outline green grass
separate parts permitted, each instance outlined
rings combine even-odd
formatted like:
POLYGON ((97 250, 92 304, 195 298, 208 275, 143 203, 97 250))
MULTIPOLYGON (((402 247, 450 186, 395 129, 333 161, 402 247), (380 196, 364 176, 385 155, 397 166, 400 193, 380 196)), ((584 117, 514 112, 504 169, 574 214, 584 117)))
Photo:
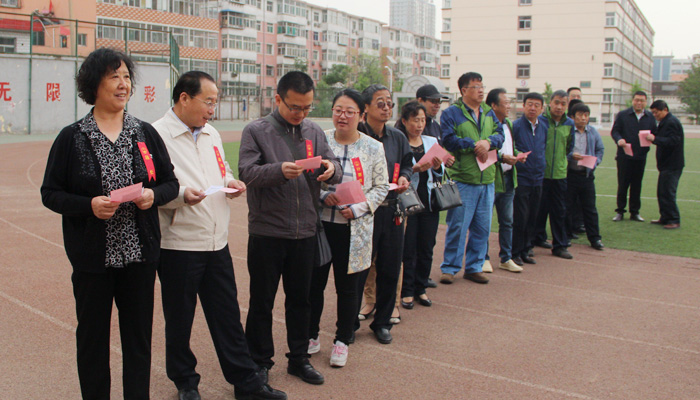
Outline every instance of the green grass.
MULTIPOLYGON (((640 212, 647 222, 639 223, 627 219, 616 223, 611 220, 615 214, 617 185, 614 144, 608 135, 604 135, 603 140, 606 147, 606 153, 602 163, 596 171, 597 206, 602 240, 606 247, 669 255, 700 258, 700 248, 695 241, 700 235, 700 173, 700 157, 693 155, 700 154, 700 139, 685 139, 686 166, 680 181, 677 196, 682 222, 682 229, 666 230, 657 225, 651 225, 648 221, 658 218, 658 204, 656 198, 656 190, 658 174, 656 169, 655 148, 653 147, 648 156, 642 191, 642 207, 640 212)), ((227 160, 234 172, 234 176, 238 176, 237 165, 240 142, 224 143, 224 148, 227 160)), ((580 238, 573 243, 588 244, 584 234, 580 238)), ((495 214, 492 226, 493 233, 498 230, 495 214)), ((445 223, 446 211, 441 214, 441 223, 445 223)))

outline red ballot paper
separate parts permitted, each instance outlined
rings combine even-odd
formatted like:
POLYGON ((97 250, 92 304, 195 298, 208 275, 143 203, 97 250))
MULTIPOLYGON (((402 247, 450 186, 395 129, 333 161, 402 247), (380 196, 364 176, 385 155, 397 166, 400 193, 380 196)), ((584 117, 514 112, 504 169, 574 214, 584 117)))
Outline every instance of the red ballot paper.
POLYGON ((138 198, 142 195, 143 191, 143 186, 142 181, 138 183, 120 189, 114 190, 110 192, 110 198, 111 202, 115 202, 120 203, 132 201, 138 198))
POLYGON ((629 156, 633 156, 633 153, 632 146, 630 143, 626 143, 623 148, 626 155, 627 154, 629 156))
POLYGON ((531 152, 532 151, 530 151, 523 153, 519 153, 516 157, 517 160, 520 161, 527 157, 531 152))
POLYGON ((647 134, 651 134, 651 130, 643 130, 639 131, 639 137, 640 147, 650 147, 651 143, 647 138, 647 134))
POLYGON ((354 180, 356 181, 352 181, 339 184, 336 187, 335 194, 338 201, 338 205, 346 205, 355 204, 359 203, 366 202, 366 198, 359 180, 354 180))
POLYGON ((320 168, 321 164, 322 156, 316 156, 316 157, 304 159, 300 159, 295 161, 295 164, 300 166, 304 168, 304 169, 311 170, 315 169, 320 168))
POLYGON ((432 158, 437 157, 442 160, 443 164, 451 156, 444 148, 439 145, 435 144, 424 155, 417 163, 418 164, 432 163, 432 158))
POLYGON ((479 167, 481 171, 483 171, 491 165, 495 163, 497 160, 497 149, 496 151, 495 149, 488 152, 488 157, 486 161, 482 163, 477 156, 477 162, 479 167))
POLYGON ((595 156, 584 155, 582 160, 578 160, 578 164, 579 166, 583 166, 590 169, 594 169, 596 165, 597 159, 597 157, 595 156))

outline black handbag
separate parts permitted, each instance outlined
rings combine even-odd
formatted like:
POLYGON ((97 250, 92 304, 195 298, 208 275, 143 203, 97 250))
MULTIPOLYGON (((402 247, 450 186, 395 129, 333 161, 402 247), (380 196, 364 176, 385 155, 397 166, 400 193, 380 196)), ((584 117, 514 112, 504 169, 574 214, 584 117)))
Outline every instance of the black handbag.
POLYGON ((456 183, 450 179, 446 171, 443 177, 447 178, 444 181, 435 183, 437 184, 433 189, 431 203, 433 211, 442 211, 462 206, 462 201, 456 183))
POLYGON ((401 210, 404 214, 408 216, 417 214, 424 211, 425 207, 421 201, 414 186, 409 184, 408 189, 403 193, 398 195, 399 202, 401 210))

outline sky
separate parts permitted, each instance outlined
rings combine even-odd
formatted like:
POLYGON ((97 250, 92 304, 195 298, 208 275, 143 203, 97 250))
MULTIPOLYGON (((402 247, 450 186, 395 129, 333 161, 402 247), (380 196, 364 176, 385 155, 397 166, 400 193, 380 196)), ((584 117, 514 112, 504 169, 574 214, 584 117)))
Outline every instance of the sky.
MULTIPOLYGON (((677 58, 686 58, 694 54, 700 53, 700 24, 697 19, 700 15, 700 1, 694 0, 635 0, 638 6, 655 31, 654 50, 654 55, 673 55, 677 58)), ((389 0, 304 0, 309 3, 333 8, 354 14, 389 23, 389 0)), ((442 0, 433 0, 437 10, 436 21, 436 32, 440 33, 441 25, 441 12, 442 0)), ((467 0, 452 0, 456 1, 469 1, 467 0)))

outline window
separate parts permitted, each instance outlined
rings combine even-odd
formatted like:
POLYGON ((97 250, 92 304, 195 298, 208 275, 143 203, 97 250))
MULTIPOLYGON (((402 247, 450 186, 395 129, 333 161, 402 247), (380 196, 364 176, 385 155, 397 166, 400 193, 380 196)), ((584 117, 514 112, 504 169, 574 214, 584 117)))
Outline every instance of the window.
POLYGON ((266 44, 266 54, 271 55, 272 55, 274 51, 274 47, 273 44, 266 44))
POLYGON ((605 52, 614 52, 615 50, 615 39, 613 38, 605 38, 605 52))
POLYGON ((532 0, 519 0, 519 5, 522 6, 528 6, 532 5, 532 0))
POLYGON ((449 78, 450 76, 450 65, 448 64, 442 64, 441 67, 441 77, 445 78, 449 78))
POLYGON ((272 23, 267 23, 267 33, 274 33, 274 24, 272 23))
POLYGON ((604 64, 604 77, 613 77, 613 64, 611 63, 608 63, 604 64))
POLYGON ((579 87, 582 88, 591 88, 591 81, 580 81, 579 87))
POLYGON ((603 90, 603 103, 612 103, 613 96, 612 93, 612 89, 608 88, 604 89, 603 90))
MULTIPOLYGON (((443 22, 442 29, 443 32, 450 32, 451 30, 451 19, 449 18, 443 18, 443 22)), ((398 38, 397 39, 398 41, 398 38)))
POLYGON ((612 122, 611 113, 603 113, 601 116, 601 122, 604 123, 608 123, 612 122))
POLYGON ((517 78, 530 78, 530 64, 520 64, 518 65, 517 66, 517 78))
POLYGON ((442 8, 445 9, 450 9, 451 7, 451 0, 443 0, 443 4, 442 8))
POLYGON ((608 27, 616 27, 617 25, 617 14, 614 12, 607 12, 606 15, 605 26, 608 27))
POLYGON ((44 46, 45 44, 45 33, 44 31, 41 31, 37 32, 32 32, 32 44, 35 45, 44 46))
POLYGON ((273 2, 271 1, 267 1, 266 9, 268 12, 272 12, 274 9, 273 2))
POLYGON ((315 68, 312 72, 312 75, 314 80, 318 80, 319 78, 319 71, 316 69, 315 68))
POLYGON ((0 6, 7 7, 12 7, 19 8, 19 0, 0 0, 0 6))
POLYGON ((274 76, 274 66, 268 65, 266 65, 266 75, 269 76, 274 76))
POLYGON ((451 48, 451 43, 450 41, 447 41, 443 42, 442 50, 442 54, 450 54, 451 48))
POLYGON ((12 37, 0 37, 0 53, 15 53, 16 41, 16 39, 12 37))
POLYGON ((518 29, 531 29, 532 16, 519 16, 518 19, 518 29))
POLYGON ((518 43, 518 48, 517 50, 518 54, 530 54, 531 52, 531 41, 529 40, 519 40, 518 43))
POLYGON ((313 55, 312 60, 319 60, 319 54, 318 50, 313 50, 313 55))
POLYGON ((68 46, 68 36, 64 35, 60 35, 60 47, 63 48, 67 48, 68 46))
POLYGON ((524 100, 525 96, 529 93, 529 89, 527 88, 516 88, 516 100, 518 103, 522 103, 524 100))

